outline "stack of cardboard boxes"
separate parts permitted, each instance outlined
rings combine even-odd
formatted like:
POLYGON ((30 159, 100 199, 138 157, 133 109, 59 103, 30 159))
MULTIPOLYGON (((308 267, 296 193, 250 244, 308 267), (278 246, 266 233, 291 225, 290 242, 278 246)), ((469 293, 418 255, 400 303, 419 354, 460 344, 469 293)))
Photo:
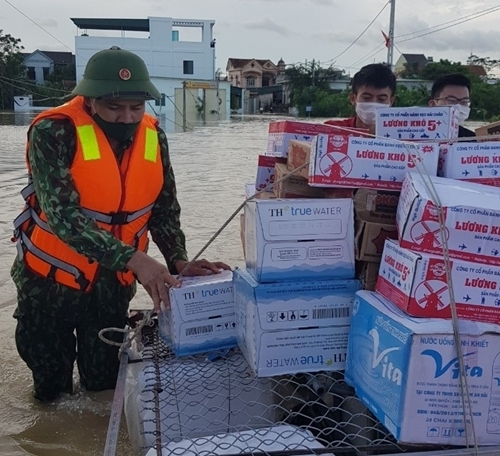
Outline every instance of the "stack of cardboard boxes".
MULTIPOLYGON (((500 372, 500 253, 500 188, 444 178, 408 173, 404 180, 396 215, 398 241, 386 239, 375 292, 362 291, 357 294, 351 325, 345 378, 355 389, 357 395, 400 442, 463 445, 468 441, 486 445, 500 444, 500 391, 498 379, 500 372), (451 300, 456 302, 463 367, 467 386, 464 390, 460 380, 461 367, 451 319, 451 300), (447 244, 450 262, 444 262, 443 244, 447 244), (474 421, 475 439, 470 421, 474 421)), ((441 171, 449 177, 452 170, 463 181, 468 176, 458 173, 466 165, 477 164, 481 160, 464 159, 471 150, 476 150, 476 157, 487 155, 485 145, 493 151, 495 143, 459 143, 454 145, 442 144, 441 171)), ((482 181, 497 186, 494 180, 482 181)))

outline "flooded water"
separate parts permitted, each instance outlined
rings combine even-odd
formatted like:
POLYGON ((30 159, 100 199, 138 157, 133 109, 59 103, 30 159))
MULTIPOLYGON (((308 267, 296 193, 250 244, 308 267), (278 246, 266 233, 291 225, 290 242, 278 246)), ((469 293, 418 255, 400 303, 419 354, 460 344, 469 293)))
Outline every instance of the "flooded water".
MULTIPOLYGON (((53 456, 86 455, 103 455, 113 392, 89 393, 77 390, 75 395, 66 397, 54 404, 41 405, 31 398, 31 373, 18 356, 14 341, 15 321, 12 317, 15 306, 15 289, 9 275, 10 266, 15 255, 15 245, 11 242, 12 222, 23 204, 19 191, 27 184, 24 160, 24 143, 31 116, 0 113, 0 256, 0 332, 2 336, 0 347, 0 454, 5 456, 22 455, 53 456)), ((263 116, 195 126, 194 130, 189 132, 173 131, 174 125, 166 121, 164 126, 168 133, 171 155, 176 177, 179 198, 182 208, 182 225, 186 234, 189 254, 193 256, 239 205, 244 198, 244 184, 255 179, 257 155, 265 150, 269 117, 263 116)), ((202 256, 212 260, 221 260, 233 266, 242 266, 243 258, 239 234, 239 221, 237 217, 202 256)), ((117 454, 121 456, 133 455, 123 421, 117 454)), ((141 290, 132 303, 132 308, 151 308, 149 297, 141 290)), ((159 253, 153 249, 153 254, 160 259, 159 253)))

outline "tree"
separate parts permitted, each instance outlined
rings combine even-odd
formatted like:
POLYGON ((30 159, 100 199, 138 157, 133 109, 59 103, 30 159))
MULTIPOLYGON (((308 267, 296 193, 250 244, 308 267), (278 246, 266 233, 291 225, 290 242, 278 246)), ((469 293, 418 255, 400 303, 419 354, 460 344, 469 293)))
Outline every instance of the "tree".
POLYGON ((25 79, 25 69, 22 64, 23 58, 21 52, 24 48, 21 44, 21 40, 9 34, 4 34, 0 28, 0 109, 13 109, 13 96, 21 93, 23 89, 19 88, 18 81, 25 79))
POLYGON ((426 64, 418 74, 418 77, 424 79, 433 81, 439 77, 447 74, 454 73, 460 73, 465 75, 470 78, 472 76, 468 68, 459 62, 452 62, 446 59, 442 59, 437 62, 431 62, 426 64))
POLYGON ((471 54, 468 59, 467 62, 468 65, 474 65, 481 66, 485 69, 487 73, 489 73, 496 68, 500 67, 500 60, 495 60, 488 57, 478 57, 477 55, 471 54))

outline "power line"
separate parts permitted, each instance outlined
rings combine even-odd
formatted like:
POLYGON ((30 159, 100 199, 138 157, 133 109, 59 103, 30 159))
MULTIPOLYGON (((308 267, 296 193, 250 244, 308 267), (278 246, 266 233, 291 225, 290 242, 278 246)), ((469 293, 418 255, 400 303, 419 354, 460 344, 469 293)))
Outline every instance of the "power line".
POLYGON ((334 61, 337 59, 350 49, 365 33, 382 13, 390 2, 390 0, 385 3, 385 4, 379 12, 372 20, 367 26, 357 37, 352 43, 339 54, 327 62, 334 61))
POLYGON ((73 52, 73 50, 63 42, 44 28, 22 11, 7 0, 3 0, 13 8, 30 21, 42 30, 53 38, 72 52, 73 52))
POLYGON ((494 9, 494 10, 486 12, 483 13, 471 18, 465 19, 459 22, 443 27, 439 29, 435 30, 412 37, 408 38, 404 40, 400 40, 399 43, 401 43, 409 41, 441 31, 458 25, 475 19, 492 13, 500 10, 500 6, 499 6, 494 9))
POLYGON ((476 18, 471 16, 481 15, 486 12, 494 12, 500 8, 500 3, 499 5, 483 10, 458 18, 448 21, 423 29, 412 32, 407 33, 396 36, 395 39, 413 35, 446 25, 460 21, 467 18, 471 18, 471 20, 476 18))

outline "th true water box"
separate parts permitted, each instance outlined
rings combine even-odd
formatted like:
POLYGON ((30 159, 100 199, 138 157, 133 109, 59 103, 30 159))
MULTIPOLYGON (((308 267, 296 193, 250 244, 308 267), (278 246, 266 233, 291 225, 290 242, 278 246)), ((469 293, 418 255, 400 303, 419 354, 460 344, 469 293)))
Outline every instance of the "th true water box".
POLYGON ((266 282, 317 279, 354 279, 354 228, 353 201, 349 197, 340 199, 308 199, 254 200, 245 204, 245 240, 246 268, 258 282, 266 282))
POLYGON ((320 280, 289 282, 261 283, 256 282, 247 271, 237 269, 234 274, 234 283, 238 344, 255 373, 260 377, 326 370, 343 370, 345 366, 347 335, 355 293, 361 288, 358 280, 320 280))
MULTIPOLYGON (((356 394, 394 436, 401 442, 420 444, 466 445, 466 434, 470 442, 474 441, 470 424, 465 425, 460 382, 458 357, 453 335, 452 323, 448 320, 438 319, 414 318, 405 314, 380 295, 373 292, 359 291, 355 300, 349 336, 345 380, 355 388, 356 394)), ((464 366, 477 441, 479 445, 500 445, 500 326, 486 323, 479 323, 461 320, 459 324, 464 366)))
POLYGON ((208 276, 190 277, 183 277, 181 288, 170 288, 170 310, 160 312, 159 317, 159 330, 161 338, 169 345, 177 356, 183 356, 220 349, 231 348, 237 345, 235 332, 233 287, 231 271, 222 271, 221 273, 208 276))

